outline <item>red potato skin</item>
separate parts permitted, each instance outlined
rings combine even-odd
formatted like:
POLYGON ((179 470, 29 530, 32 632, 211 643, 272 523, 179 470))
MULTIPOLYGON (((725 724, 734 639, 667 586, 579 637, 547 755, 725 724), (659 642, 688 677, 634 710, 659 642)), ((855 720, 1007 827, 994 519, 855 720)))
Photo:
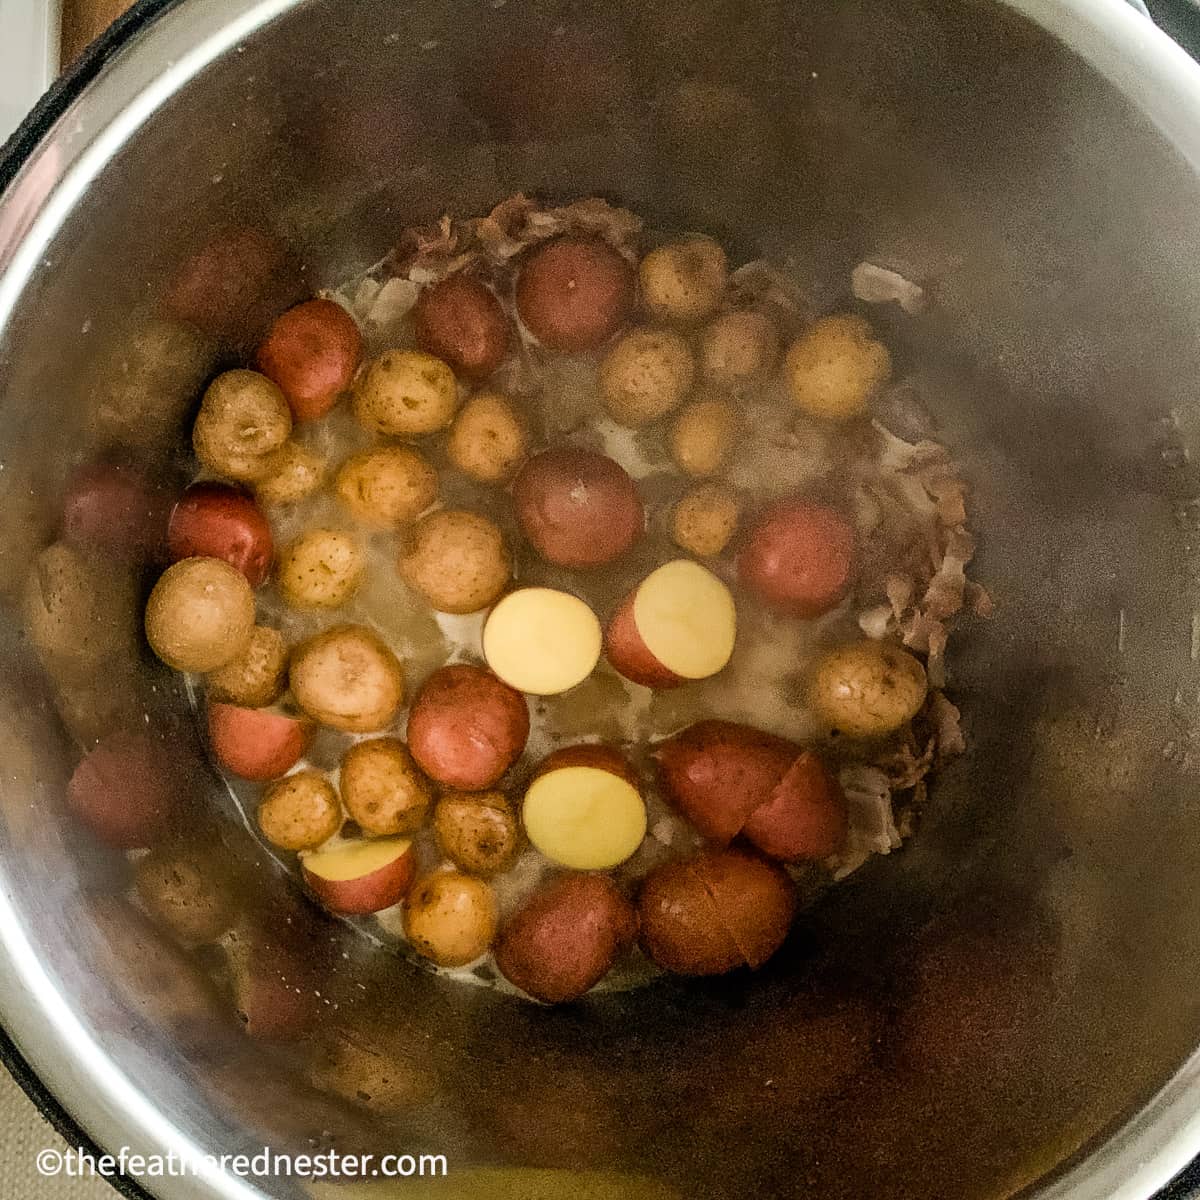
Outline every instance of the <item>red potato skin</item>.
POLYGON ((161 551, 166 520, 166 507, 162 495, 148 484, 139 471, 103 463, 84 466, 73 475, 64 498, 62 524, 64 539, 81 549, 101 551, 126 564, 156 557, 161 551))
POLYGON ((561 237, 534 250, 522 268, 516 284, 516 305, 522 321, 540 343, 552 350, 574 353, 595 349, 611 338, 626 320, 634 302, 634 276, 630 264, 606 242, 596 238, 561 237))
POLYGON ((256 353, 255 366, 281 389, 297 422, 316 420, 326 415, 352 380, 361 362, 363 350, 362 338, 356 322, 339 304, 327 299, 320 298, 306 301, 286 311, 274 321, 256 353))
POLYGON ((174 809, 178 791, 164 749, 146 736, 119 732, 104 739, 87 754, 74 770, 66 788, 69 807, 101 841, 117 849, 137 849, 152 846, 166 834, 174 809))
POLYGON ((698 976, 723 974, 744 964, 745 959, 719 915, 712 897, 689 862, 665 864, 650 872, 643 881, 637 900, 641 947, 655 964, 675 974, 698 976))
POLYGON ((826 858, 840 850, 847 836, 848 821, 846 801, 838 782, 817 753, 805 750, 794 761, 767 801, 757 807, 750 815, 740 833, 768 857, 790 863, 826 858))
POLYGON ((422 289, 414 311, 415 334, 419 348, 449 363, 456 373, 474 382, 481 382, 494 373, 506 354, 510 338, 509 321, 497 297, 482 283, 460 272, 422 289))
POLYGON ((748 532, 737 562, 740 582, 774 610, 808 620, 837 607, 851 585, 855 546, 854 530, 844 516, 832 508, 797 499, 781 501, 764 509, 748 532))
POLYGON ((408 892, 416 873, 416 857, 411 846, 403 856, 367 875, 351 880, 335 881, 326 879, 308 870, 302 861, 302 871, 305 881, 316 896, 330 911, 344 915, 368 915, 397 904, 408 892))
POLYGON ((463 791, 479 791, 492 787, 521 755, 529 734, 529 713, 524 697, 488 671, 472 665, 458 664, 440 668, 427 680, 411 707, 407 735, 409 750, 423 771, 440 784, 463 791))
POLYGON ((667 690, 681 686, 687 681, 668 669, 655 658, 640 635, 634 616, 636 589, 619 606, 606 628, 604 641, 605 653, 614 669, 635 684, 658 690, 667 690))
POLYGON ((689 863, 711 896, 719 917, 748 965, 753 969, 762 966, 782 945, 797 911, 798 903, 795 885, 782 868, 761 858, 736 849, 704 853, 689 863))
POLYGON ((574 767, 591 767, 617 776, 634 787, 638 788, 638 778, 632 766, 618 750, 607 745, 590 743, 563 747, 554 751, 540 763, 533 777, 535 780, 555 770, 574 767))
POLYGON ((637 932, 637 913, 609 878, 596 874, 574 873, 560 877, 535 894, 505 926, 495 952, 496 966, 510 983, 545 1003, 562 1003, 578 999, 600 981, 623 950, 632 944, 637 932))
POLYGON ((273 540, 269 522, 251 497, 237 488, 221 483, 206 482, 196 484, 185 490, 171 513, 167 531, 167 551, 171 563, 195 556, 219 558, 239 570, 253 587, 261 586, 269 573, 273 556, 273 540))
POLYGON ((214 703, 208 709, 208 730, 213 753, 221 766, 243 779, 266 782, 284 775, 305 754, 311 735, 310 723, 268 710, 249 708, 232 704, 214 703))
POLYGON ((740 832, 753 812, 768 801, 800 751, 796 745, 781 738, 736 723, 719 720, 705 720, 696 723, 658 745, 654 751, 663 788, 671 802, 704 836, 724 846, 740 832))
POLYGON ((513 485, 514 506, 524 534, 543 558, 557 565, 570 568, 591 568, 609 563, 627 551, 645 530, 645 511, 634 482, 616 461, 592 451, 567 447, 545 451, 531 459, 520 472, 513 485))

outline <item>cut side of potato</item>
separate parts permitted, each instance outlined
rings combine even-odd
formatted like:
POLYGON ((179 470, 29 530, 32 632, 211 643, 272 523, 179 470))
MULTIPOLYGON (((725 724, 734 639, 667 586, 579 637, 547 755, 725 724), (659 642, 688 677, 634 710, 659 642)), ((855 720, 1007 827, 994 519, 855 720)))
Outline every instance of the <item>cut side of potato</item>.
POLYGON ((482 646, 487 664, 500 679, 522 692, 534 695, 556 695, 576 686, 590 675, 599 659, 603 643, 600 622, 586 603, 573 595, 550 588, 523 588, 504 597, 490 613, 483 631, 482 646))
POLYGON ((326 906, 336 912, 347 914, 370 914, 398 903, 407 891, 415 873, 415 858, 408 838, 382 838, 348 843, 338 847, 305 855, 302 864, 305 880, 326 906))
POLYGON ((550 770, 533 781, 524 798, 523 820, 530 842, 551 861, 579 870, 604 870, 615 866, 634 855, 645 835, 647 822, 645 805, 635 785, 606 769, 590 766, 565 766, 550 770))

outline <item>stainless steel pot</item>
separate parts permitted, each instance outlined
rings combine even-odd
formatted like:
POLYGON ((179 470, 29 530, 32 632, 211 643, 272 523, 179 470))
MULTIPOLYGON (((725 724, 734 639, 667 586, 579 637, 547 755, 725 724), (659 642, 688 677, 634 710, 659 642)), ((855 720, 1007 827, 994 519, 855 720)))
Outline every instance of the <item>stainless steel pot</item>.
MULTIPOLYGON (((585 1181, 601 1195, 640 1196, 631 1178, 649 1176, 687 1196, 1050 1198, 1145 1200, 1200 1151, 1200 840, 1196 803, 1200 748, 1200 479, 1189 455, 1200 434, 1200 69, 1121 0, 661 0, 581 6, 562 1, 188 0, 143 6, 17 136, 0 170, 0 637, 0 1017, 38 1076, 101 1147, 186 1155, 320 1146, 446 1153, 456 1196, 472 1163, 564 1172, 507 1175, 512 1195, 582 1194, 585 1181), (759 976, 694 986, 666 983, 559 1012, 444 983, 373 952, 359 934, 322 921, 261 858, 202 759, 177 685, 143 659, 127 677, 52 680, 32 661, 16 601, 36 550, 54 537, 68 471, 98 454, 118 454, 168 478, 180 467, 169 452, 199 383, 267 311, 379 257, 404 224, 435 215, 447 200, 467 212, 516 189, 615 196, 667 223, 726 230, 741 251, 790 258, 815 278, 841 278, 864 256, 925 280, 937 301, 922 319, 891 318, 887 336, 936 402, 943 434, 968 462, 997 615, 952 666, 970 720, 970 757, 943 778, 912 847, 873 865, 807 917, 777 962, 759 976), (320 972, 327 1024, 387 1030, 412 1076, 411 1102, 387 1119, 313 1085, 311 1047, 255 1043, 208 997, 201 963, 166 948, 123 900, 128 868, 81 837, 62 805, 78 734, 132 719, 168 740, 187 771, 198 824, 251 884, 245 901, 320 972), (207 334, 169 318, 183 270, 207 334)), ((144 1181, 162 1197, 293 1196, 296 1180, 247 1180, 204 1164, 194 1177, 144 1181)), ((132 638, 139 616, 132 599, 104 627, 132 638)))

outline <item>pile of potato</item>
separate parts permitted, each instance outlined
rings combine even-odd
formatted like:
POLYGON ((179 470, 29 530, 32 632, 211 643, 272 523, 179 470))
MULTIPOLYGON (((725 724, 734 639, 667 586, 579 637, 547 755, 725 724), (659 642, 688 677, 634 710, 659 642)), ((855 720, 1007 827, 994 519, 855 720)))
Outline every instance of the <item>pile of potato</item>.
MULTIPOLYGON (((722 481, 752 392, 771 382, 806 417, 851 430, 891 371, 889 354, 860 316, 838 315, 786 329, 768 307, 737 307, 722 246, 698 234, 663 244, 639 258, 593 234, 564 234, 529 248, 503 280, 462 270, 422 288, 411 317, 412 341, 366 359, 357 320, 331 299, 312 299, 278 316, 247 368, 224 371, 206 387, 191 433, 200 475, 171 508, 165 540, 168 563, 145 604, 145 637, 163 663, 204 679, 208 746, 225 772, 262 785, 256 818, 264 839, 297 859, 310 891, 336 914, 373 914, 398 905, 411 949, 440 967, 465 967, 489 953, 508 982, 542 1002, 572 1001, 587 992, 635 945, 661 969, 696 976, 762 965, 782 944, 798 905, 789 866, 835 855, 847 836, 847 810, 828 747, 804 745, 728 721, 700 720, 652 747, 574 744, 530 762, 530 696, 549 704, 599 671, 614 670, 634 687, 673 690, 720 674, 737 652, 739 610, 758 605, 786 619, 808 622, 837 610, 854 591, 858 562, 854 518, 827 497, 793 496, 767 503, 722 481), (584 356, 596 366, 595 418, 657 433, 687 491, 659 513, 618 461, 574 440, 545 445, 528 399, 507 394, 493 380, 521 344, 536 354, 584 356), (421 603, 437 614, 486 613, 478 661, 453 661, 415 680, 396 645, 342 611, 366 584, 385 546, 397 604, 421 603), (661 795, 707 844, 695 857, 670 856, 637 881, 615 871, 644 845, 649 794, 661 795), (675 548, 610 612, 589 604, 587 582, 640 547, 658 521, 675 548), (340 406, 351 414, 367 447, 328 463, 303 434, 340 406), (503 920, 494 880, 531 854, 552 868, 503 920), (260 616, 255 591, 266 585, 287 609, 309 614, 317 631, 295 643, 260 616), (318 494, 338 516, 275 545, 276 514, 318 494), (529 552, 579 588, 523 586, 513 573, 529 552), (343 735, 337 768, 321 770, 305 757, 319 729, 343 735), (483 511, 442 501, 449 481, 462 478, 492 491, 483 511), (524 545, 504 532, 509 511, 524 545)), ((886 738, 905 728, 926 700, 923 665, 899 645, 848 635, 824 657, 809 679, 809 703, 838 743, 886 738)), ((152 771, 130 790, 112 786, 135 749, 108 746, 85 757, 70 785, 74 808, 102 836, 123 848, 155 845, 164 826, 152 771)), ((188 940, 216 936, 225 921, 220 896, 206 893, 194 870, 150 859, 138 874, 145 904, 188 940)), ((51 602, 34 594, 29 607, 44 646, 62 637, 51 602)))

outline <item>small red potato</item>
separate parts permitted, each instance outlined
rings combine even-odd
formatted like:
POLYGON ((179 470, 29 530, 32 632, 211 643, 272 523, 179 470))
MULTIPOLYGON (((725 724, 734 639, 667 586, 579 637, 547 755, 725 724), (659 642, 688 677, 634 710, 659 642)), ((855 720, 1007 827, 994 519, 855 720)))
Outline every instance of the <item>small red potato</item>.
POLYGON ((306 883, 326 907, 337 914, 364 915, 374 913, 397 904, 407 892, 415 874, 415 856, 410 839, 396 837, 351 842, 331 849, 304 854, 301 859, 302 872, 306 883))
POLYGON ((723 974, 743 964, 745 960, 731 934, 719 917, 714 900, 689 862, 677 862, 663 865, 651 871, 642 882, 637 901, 641 948, 656 965, 675 974, 702 976, 723 974))
POLYGON ((600 657, 602 642, 600 623, 588 605, 576 596, 549 588, 522 588, 508 594, 490 611, 482 633, 482 650, 489 667, 499 677, 519 691, 534 695, 557 695, 574 687, 590 676, 600 657))
POLYGON ((572 873, 559 877, 533 895, 506 924, 495 950, 496 966, 510 983, 545 1003, 569 1002, 582 996, 602 979, 622 951, 632 944, 637 930, 637 913, 609 878, 600 875, 572 873))
POLYGON ((364 733, 382 730, 395 718, 404 698, 404 668, 394 653, 374 632, 364 626, 340 625, 323 631, 301 644, 293 653, 289 671, 290 687, 297 703, 304 712, 321 724, 347 732, 364 733))
POLYGON ((265 581, 270 569, 273 551, 272 535, 269 523, 252 498, 235 487, 219 483, 203 482, 187 488, 171 512, 167 529, 168 556, 172 562, 194 557, 216 558, 225 561, 245 575, 251 587, 257 587, 265 581))
POLYGON ((769 858, 792 863, 808 860, 820 860, 838 852, 845 842, 848 825, 846 800, 836 779, 818 754, 812 751, 804 751, 795 759, 769 797, 752 812, 740 832, 769 858))
POLYGON ((792 742, 739 724, 718 720, 702 720, 660 743, 654 750, 664 791, 675 807, 706 837, 725 845, 739 833, 752 813, 768 800, 800 752, 792 742))
POLYGON ((117 732, 103 739, 77 765, 68 783, 67 796, 69 807, 103 842, 119 849, 133 849, 151 846, 164 835, 174 810, 179 789, 163 747, 145 735, 117 732))
POLYGON ((255 623, 255 597, 243 573, 219 558, 198 557, 185 559, 170 566, 157 581, 147 601, 144 624, 148 642, 158 657, 175 670, 202 673, 217 670, 246 652, 255 623))
POLYGON ((366 740, 351 746, 342 759, 340 778, 342 799, 348 813, 367 835, 377 836, 413 833, 423 825, 433 799, 432 787, 417 767, 409 750, 400 739, 385 737, 366 740))
POLYGON ((834 509, 799 499, 776 502, 763 511, 748 531, 737 562, 740 581, 770 607, 782 613, 803 618, 814 618, 839 605, 851 585, 855 546, 854 532, 847 519, 834 509))
POLYGON ((490 876, 508 869, 513 863, 521 846, 520 826, 514 807, 500 791, 477 793, 448 792, 439 799, 433 815, 433 827, 438 849, 460 869, 470 874, 490 876))
POLYGON ((573 568, 595 567, 609 563, 627 551, 644 532, 645 513, 634 482, 616 462, 606 456, 583 449, 566 447, 546 451, 532 458, 518 475, 513 488, 515 509, 524 534, 543 558, 556 565, 573 568))
POLYGON ((692 235, 658 248, 647 255, 640 264, 639 273, 642 307, 656 320, 682 325, 696 324, 715 312, 723 295, 728 276, 726 255, 721 246, 709 237, 692 235))
POLYGON ((480 791, 492 787, 522 754, 529 732, 529 711, 522 695, 483 668, 458 663, 438 669, 426 682, 411 707, 408 724, 409 749, 423 771, 442 785, 465 791, 480 791))
POLYGON ((456 373, 474 382, 479 382, 490 376, 500 364, 507 352, 510 334, 508 318, 495 294, 479 281, 460 271, 422 289, 415 306, 414 321, 417 344, 423 350, 448 363, 456 373))
POLYGON ((699 564, 683 559, 670 562, 653 571, 619 606, 605 633, 605 651, 612 666, 630 681, 650 688, 665 689, 713 676, 727 666, 735 647, 737 618, 733 598, 725 584, 699 564))
POLYGON ((417 883, 407 897, 403 912, 404 931, 414 950, 440 966, 463 966, 480 957, 491 946, 496 934, 498 922, 498 907, 494 892, 486 881, 455 871, 437 871, 417 883))
POLYGON ((850 736, 868 738, 881 737, 900 729, 916 715, 925 701, 928 683, 924 667, 915 657, 897 645, 866 638, 838 647, 827 653, 817 664, 811 687, 811 701, 818 714, 830 727, 850 736))
POLYGON ((590 744, 559 749, 541 763, 525 794, 521 817, 530 843, 553 862, 577 870, 607 870, 635 854, 646 834, 647 816, 635 773, 620 753, 610 747, 590 744))
POLYGON ((83 550, 98 550, 127 564, 141 561, 160 553, 166 514, 163 498, 137 470, 97 462, 79 469, 70 480, 63 503, 62 534, 65 541, 83 550))
POLYGON ((269 710, 248 708, 216 702, 208 707, 208 733, 214 756, 222 767, 241 778, 257 781, 273 780, 286 773, 306 752, 311 733, 311 727, 303 721, 269 710))
POLYGON ((402 578, 440 612, 464 614, 480 611, 494 603, 508 585, 512 575, 512 563, 501 529, 492 520, 477 513, 463 510, 441 509, 421 518, 409 531, 400 554, 398 566, 402 578))
POLYGON ((250 641, 241 655, 207 676, 208 698, 253 708, 266 708, 280 698, 287 682, 288 648, 281 632, 268 626, 256 625, 251 632, 250 641))
POLYGON ((516 303, 521 320, 538 341, 551 350, 574 353, 595 349, 612 337, 626 320, 634 302, 633 270, 623 257, 607 243, 597 238, 562 237, 533 250, 522 268, 516 286, 516 303))
POLYGON ((188 944, 200 944, 215 941, 230 927, 235 915, 234 902, 219 865, 200 852, 176 847, 160 847, 138 861, 135 872, 135 885, 142 902, 153 917, 181 941, 188 944))
POLYGON ((332 408, 339 395, 349 387, 362 359, 362 338, 354 319, 335 301, 319 298, 301 303, 283 313, 274 322, 257 350, 255 364, 258 370, 273 381, 282 391, 297 422, 319 419, 332 408))
POLYGON ((317 770, 302 770, 282 778, 267 788, 257 812, 257 820, 262 833, 271 844, 281 849, 295 851, 318 848, 338 832, 342 826, 343 818, 337 792, 330 781, 317 770))
POLYGON ((781 867, 740 850, 730 849, 702 854, 689 864, 712 897, 719 917, 733 939, 747 965, 755 969, 767 961, 781 945, 795 916, 798 904, 796 890, 792 880, 781 867))

